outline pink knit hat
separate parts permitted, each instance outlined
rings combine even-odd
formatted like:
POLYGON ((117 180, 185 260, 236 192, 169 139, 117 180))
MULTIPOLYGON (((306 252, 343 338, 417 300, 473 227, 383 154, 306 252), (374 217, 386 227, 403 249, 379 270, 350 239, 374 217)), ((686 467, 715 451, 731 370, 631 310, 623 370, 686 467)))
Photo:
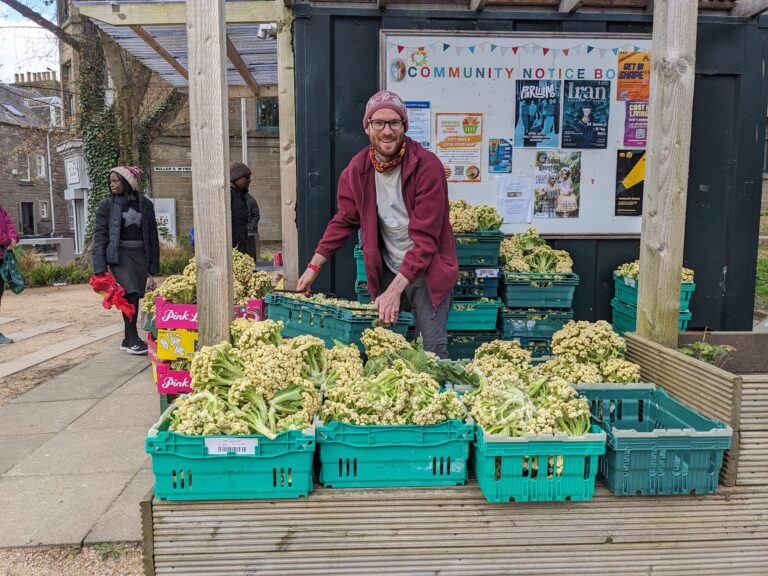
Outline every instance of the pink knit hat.
POLYGON ((124 178, 135 192, 139 192, 139 182, 143 172, 140 168, 133 166, 119 166, 111 169, 110 172, 115 172, 124 178))
POLYGON ((404 122, 405 132, 408 128, 408 116, 406 107, 402 99, 396 93, 385 90, 376 93, 367 101, 363 123, 364 129, 368 127, 369 120, 375 111, 383 109, 389 109, 394 111, 400 115, 404 122))

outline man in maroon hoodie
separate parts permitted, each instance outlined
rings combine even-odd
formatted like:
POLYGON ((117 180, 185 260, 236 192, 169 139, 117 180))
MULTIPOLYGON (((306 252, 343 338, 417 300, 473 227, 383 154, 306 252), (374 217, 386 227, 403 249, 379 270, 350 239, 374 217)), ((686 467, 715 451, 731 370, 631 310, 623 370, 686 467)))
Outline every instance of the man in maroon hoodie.
POLYGON ((401 308, 412 311, 416 319, 416 334, 423 336, 425 349, 447 359, 447 320, 453 287, 457 279, 458 267, 454 237, 449 221, 447 182, 442 164, 436 156, 405 135, 408 127, 407 109, 399 96, 388 90, 373 95, 366 105, 363 127, 370 140, 370 146, 356 155, 340 176, 337 195, 338 210, 328 226, 306 270, 298 281, 297 290, 308 291, 321 268, 352 234, 361 229, 362 246, 369 291, 374 299, 382 322, 395 322, 401 308))

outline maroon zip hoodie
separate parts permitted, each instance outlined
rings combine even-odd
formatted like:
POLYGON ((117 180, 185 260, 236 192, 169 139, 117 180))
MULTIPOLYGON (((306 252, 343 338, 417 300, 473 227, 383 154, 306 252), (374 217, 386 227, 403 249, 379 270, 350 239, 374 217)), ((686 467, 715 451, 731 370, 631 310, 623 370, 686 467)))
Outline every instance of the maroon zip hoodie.
MULTIPOLYGON (((455 239, 449 221, 447 182, 442 164, 436 156, 406 136, 406 150, 401 166, 402 193, 410 220, 408 231, 414 246, 406 253, 400 272, 411 282, 424 275, 432 304, 435 308, 448 296, 457 280, 458 272, 455 239)), ((369 147, 356 154, 340 176, 337 195, 338 210, 329 224, 315 252, 329 259, 359 227, 362 232, 363 253, 369 291, 374 300, 381 292, 381 282, 384 266, 380 249, 375 181, 375 171, 369 158, 369 147)))

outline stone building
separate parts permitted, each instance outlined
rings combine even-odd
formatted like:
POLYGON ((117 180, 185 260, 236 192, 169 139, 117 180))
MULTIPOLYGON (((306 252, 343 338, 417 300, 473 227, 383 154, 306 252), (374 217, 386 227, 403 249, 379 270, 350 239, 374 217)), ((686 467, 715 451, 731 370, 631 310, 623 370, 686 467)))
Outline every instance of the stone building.
POLYGON ((56 152, 56 146, 62 138, 61 119, 61 104, 54 72, 17 74, 13 84, 0 84, 0 201, 13 220, 20 234, 24 236, 47 235, 72 236, 73 224, 63 193, 64 168, 56 152))

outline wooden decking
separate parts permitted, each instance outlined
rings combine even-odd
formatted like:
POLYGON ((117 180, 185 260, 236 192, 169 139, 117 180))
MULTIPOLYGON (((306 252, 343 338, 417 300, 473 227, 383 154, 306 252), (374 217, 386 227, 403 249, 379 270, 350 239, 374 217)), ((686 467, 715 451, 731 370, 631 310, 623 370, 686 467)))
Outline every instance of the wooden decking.
POLYGON ((226 574, 271 576, 388 574, 401 576, 515 574, 534 575, 685 575, 768 574, 768 491, 765 486, 722 487, 715 496, 617 498, 600 486, 592 502, 488 504, 474 482, 456 488, 343 490, 317 488, 307 499, 276 501, 177 502, 147 501, 145 541, 156 574, 226 574))

